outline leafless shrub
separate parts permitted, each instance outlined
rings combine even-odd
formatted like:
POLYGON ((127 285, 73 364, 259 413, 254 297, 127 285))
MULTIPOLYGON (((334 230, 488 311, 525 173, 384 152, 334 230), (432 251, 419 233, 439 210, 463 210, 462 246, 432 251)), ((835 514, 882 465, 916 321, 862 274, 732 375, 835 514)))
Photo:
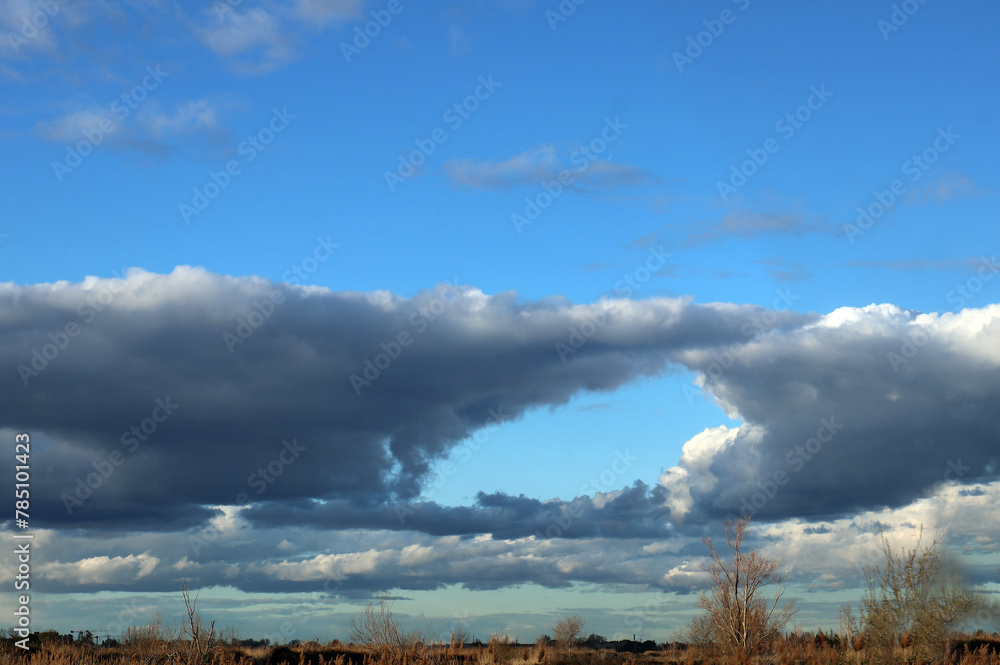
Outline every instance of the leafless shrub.
POLYGON ((924 549, 919 545, 923 535, 922 530, 914 549, 903 549, 898 553, 894 552, 885 535, 881 534, 884 564, 864 567, 867 588, 860 607, 867 650, 875 663, 891 662, 896 658, 895 650, 900 634, 909 632, 915 653, 920 660, 936 661, 942 657, 948 640, 965 618, 975 610, 979 602, 974 592, 962 582, 954 567, 948 565, 935 540, 924 549))
POLYGON ((125 629, 122 638, 122 645, 125 650, 141 661, 147 663, 153 663, 170 652, 170 642, 174 640, 178 633, 166 624, 161 614, 157 614, 151 622, 143 626, 131 626, 125 629))
POLYGON ((205 628, 201 616, 196 607, 201 588, 200 584, 193 598, 191 597, 189 582, 184 581, 182 585, 181 590, 187 614, 187 622, 184 626, 182 637, 185 633, 191 641, 191 649, 197 658, 197 662, 201 662, 212 647, 215 640, 215 621, 211 622, 209 628, 205 628))
POLYGON ((794 603, 790 602, 778 606, 784 592, 785 573, 781 571, 784 562, 766 557, 756 550, 745 551, 743 544, 750 532, 749 517, 745 516, 735 523, 728 522, 724 524, 727 546, 732 557, 731 561, 723 560, 709 537, 703 539, 711 554, 712 561, 706 568, 712 579, 712 587, 709 593, 702 593, 699 604, 714 627, 714 635, 720 647, 728 654, 743 658, 759 653, 771 644, 794 614, 794 603), (765 585, 776 585, 774 598, 769 600, 761 594, 765 585))
POLYGON ((566 650, 570 650, 578 644, 585 620, 576 614, 559 620, 554 630, 555 641, 560 649, 566 650))
POLYGON ((401 630, 392 612, 392 602, 388 595, 383 593, 378 597, 377 602, 373 600, 367 607, 363 617, 359 620, 354 618, 350 619, 351 629, 351 640, 383 656, 395 656, 410 648, 420 641, 418 634, 408 635, 401 630))

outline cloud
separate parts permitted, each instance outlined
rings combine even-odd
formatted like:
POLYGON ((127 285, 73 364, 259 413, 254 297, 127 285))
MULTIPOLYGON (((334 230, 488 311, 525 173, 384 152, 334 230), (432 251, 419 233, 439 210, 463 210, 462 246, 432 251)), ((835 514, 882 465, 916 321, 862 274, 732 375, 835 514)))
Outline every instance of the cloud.
POLYGON ((782 257, 772 257, 753 261, 755 263, 774 266, 767 271, 770 277, 776 281, 790 283, 804 281, 814 276, 805 269, 805 263, 790 262, 782 257))
MULTIPOLYGON (((67 60, 69 53, 91 66, 97 60, 97 71, 105 72, 109 57, 121 57, 95 46, 103 39, 110 39, 121 46, 141 48, 141 44, 122 42, 122 36, 130 31, 142 41, 154 28, 158 34, 174 29, 179 21, 207 48, 229 61, 237 72, 256 74, 272 71, 294 60, 298 52, 297 47, 307 35, 352 20, 363 19, 364 0, 293 0, 287 3, 276 3, 269 0, 215 0, 201 5, 194 16, 185 16, 185 10, 174 3, 128 3, 122 6, 97 0, 58 1, 47 10, 33 0, 0 0, 0 25, 5 35, 14 37, 0 41, 0 58, 24 61, 41 54, 53 59, 67 60), (39 27, 31 21, 39 12, 46 16, 45 23, 39 27)), ((10 69, 11 75, 22 76, 10 69)))
POLYGON ((122 58, 123 53, 132 54, 133 35, 148 35, 152 25, 158 25, 157 34, 163 34, 159 22, 163 16, 161 3, 115 3, 102 0, 54 0, 50 3, 36 0, 0 0, 0 71, 19 80, 29 81, 37 77, 47 79, 54 76, 65 88, 74 89, 85 79, 102 81, 113 76, 111 62, 122 58), (16 64, 18 72, 3 66, 4 59, 16 64))
POLYGON ((704 266, 675 264, 671 264, 656 273, 657 276, 661 276, 673 278, 694 279, 729 279, 735 277, 744 277, 745 274, 727 269, 704 266))
POLYGON ((828 516, 856 510, 906 505, 948 478, 950 466, 961 463, 964 482, 996 475, 995 432, 1000 425, 992 372, 1000 361, 1000 305, 944 315, 911 313, 890 305, 840 309, 822 317, 727 304, 696 305, 685 299, 607 300, 580 306, 558 299, 519 303, 514 293, 489 296, 473 288, 442 285, 408 299, 385 292, 339 293, 179 268, 167 276, 134 271, 125 278, 21 287, 7 284, 0 293, 1 356, 14 370, 0 389, 9 414, 5 427, 41 430, 55 442, 37 509, 51 523, 132 526, 151 510, 174 525, 202 523, 209 506, 255 503, 245 518, 262 525, 284 520, 328 528, 414 529, 441 536, 491 532, 515 538, 538 532, 575 510, 588 518, 560 528, 560 537, 654 535, 665 504, 677 520, 712 520, 747 508, 767 519, 828 516), (474 506, 447 509, 428 502, 401 520, 398 505, 418 504, 432 467, 475 432, 517 418, 531 408, 563 404, 581 391, 609 391, 637 378, 661 373, 674 363, 695 371, 701 388, 742 424, 737 430, 714 429, 686 444, 682 458, 651 489, 638 482, 599 502, 593 491, 569 504, 482 493, 474 506), (568 343, 571 328, 596 319, 605 321, 566 363, 555 345, 568 343), (34 375, 42 348, 57 341, 68 320, 82 330, 34 375), (66 499, 87 492, 85 480, 116 466, 80 507, 66 499), (32 397, 42 390, 47 395, 45 409, 32 397), (114 451, 128 461, 109 464, 114 451))
MULTIPOLYGON (((432 589, 455 584, 485 590, 529 582, 554 588, 574 584, 659 585, 676 594, 702 587, 700 534, 727 516, 752 511, 765 545, 797 562, 796 579, 817 589, 857 584, 856 559, 882 521, 901 534, 920 522, 945 533, 964 552, 990 552, 1000 534, 983 526, 1000 490, 997 476, 1000 399, 995 379, 1000 360, 1000 304, 943 314, 920 314, 889 305, 839 309, 822 316, 684 299, 606 300, 578 306, 559 298, 524 302, 512 293, 488 295, 470 286, 439 285, 407 299, 388 292, 341 292, 218 275, 182 266, 166 276, 132 269, 125 278, 36 285, 0 284, 0 359, 12 370, 0 382, 3 432, 31 431, 42 448, 33 461, 33 512, 48 561, 40 571, 44 592, 120 589, 172 592, 181 576, 258 593, 312 591, 362 596, 383 588, 432 589), (603 392, 674 366, 692 370, 704 392, 741 424, 708 428, 688 441, 653 485, 631 480, 628 464, 614 470, 614 483, 585 487, 571 501, 480 492, 472 506, 443 506, 423 497, 433 467, 476 432, 517 418, 531 408, 559 406, 583 391, 603 392), (555 349, 572 327, 597 317, 605 321, 566 364, 555 349), (845 554, 824 562, 814 554, 836 541, 845 554)), ((11 473, 12 459, 0 459, 0 474, 11 473)))
POLYGON ((711 473, 710 468, 716 457, 732 446, 735 441, 738 429, 719 426, 714 428, 708 428, 685 443, 682 449, 682 455, 677 466, 667 469, 659 478, 660 485, 665 488, 667 496, 666 503, 670 510, 671 517, 681 521, 691 510, 694 503, 692 491, 706 492, 714 488, 719 479, 711 473))
POLYGON ((554 145, 544 144, 497 163, 489 161, 477 161, 470 159, 451 159, 443 165, 450 178, 453 185, 486 189, 498 189, 511 187, 517 185, 533 185, 555 176, 562 168, 554 145))
POLYGON ((204 11, 200 21, 195 24, 194 32, 205 45, 220 56, 228 58, 236 71, 251 74, 267 73, 286 65, 297 57, 296 47, 304 33, 362 17, 363 0, 297 0, 289 5, 277 5, 267 2, 253 4, 235 3, 235 7, 224 0, 217 0, 212 6, 204 11))
POLYGON ((456 58, 471 52, 471 37, 464 29, 457 25, 453 24, 448 26, 449 52, 449 57, 456 58))
POLYGON ((164 113, 144 108, 139 114, 140 123, 144 130, 156 137, 166 137, 204 132, 216 132, 220 130, 216 107, 205 99, 186 102, 178 106, 173 113, 164 113))
POLYGON ((645 235, 625 243, 622 247, 629 248, 647 249, 652 246, 663 245, 666 241, 665 236, 668 236, 671 229, 665 226, 657 229, 645 235))
POLYGON ((924 204, 931 203, 942 204, 953 199, 964 198, 970 198, 983 195, 984 191, 969 177, 963 174, 951 173, 940 177, 934 181, 921 186, 914 186, 908 193, 907 197, 908 201, 924 204))
POLYGON ((580 191, 589 191, 660 182, 658 177, 639 167, 592 158, 593 154, 574 151, 568 156, 568 166, 554 144, 543 144, 499 162, 464 159, 452 159, 446 162, 443 167, 453 186, 492 190, 500 190, 522 185, 539 186, 545 182, 560 181, 569 189, 580 191))
POLYGON ((363 0, 299 0, 293 4, 295 16, 305 22, 324 25, 362 18, 363 0))
POLYGON ((770 276, 776 281, 790 283, 799 282, 807 280, 813 276, 813 274, 803 269, 798 268, 784 269, 773 268, 768 271, 770 276))
MULTIPOLYGON (((48 556, 38 569, 39 589, 47 593, 127 590, 131 592, 177 592, 179 578, 189 578, 207 586, 228 586, 251 594, 288 593, 287 602, 302 602, 296 592, 317 592, 361 599, 383 589, 435 589, 455 585, 468 589, 488 590, 530 584, 556 589, 576 584, 610 585, 612 589, 656 589, 673 594, 689 594, 705 588, 703 565, 707 554, 700 537, 707 532, 715 536, 722 530, 718 523, 631 538, 600 536, 574 538, 500 537, 487 533, 472 536, 432 535, 415 531, 387 532, 376 528, 336 529, 277 523, 253 528, 237 514, 231 527, 217 533, 210 527, 168 533, 153 531, 95 533, 37 530, 48 556)), ((861 565, 880 562, 879 527, 895 546, 912 547, 923 524, 926 542, 937 536, 953 554, 991 556, 1000 545, 1000 527, 992 518, 1000 493, 1000 482, 966 485, 948 484, 902 508, 862 512, 823 520, 755 521, 753 543, 770 556, 777 556, 791 564, 790 583, 802 590, 861 588, 861 565)), ((995 567, 983 562, 966 569, 971 583, 995 580, 995 567)), ((8 552, 6 569, 0 571, 0 583, 10 583, 16 563, 8 552)))
POLYGON ((225 3, 219 3, 227 8, 223 11, 206 11, 206 19, 196 29, 196 34, 206 46, 219 55, 231 59, 237 70, 250 73, 261 73, 271 71, 291 61, 295 55, 294 42, 277 15, 259 7, 232 9, 225 3))
POLYGON ((109 585, 118 585, 127 584, 150 575, 159 563, 159 559, 146 552, 140 555, 134 555, 110 557, 106 556, 96 556, 67 563, 55 562, 47 562, 44 566, 45 575, 57 582, 70 585, 88 585, 92 584, 109 585))
POLYGON ((42 5, 33 0, 0 0, 0 26, 5 37, 0 42, 0 55, 13 59, 25 59, 41 53, 53 58, 60 57, 67 35, 81 29, 94 30, 93 24, 98 16, 110 21, 121 16, 122 10, 107 3, 90 0, 70 3, 60 2, 55 5, 42 5), (37 18, 40 12, 45 20, 37 18))
MULTIPOLYGON (((742 346, 681 351, 676 358, 699 374, 698 383, 733 417, 743 420, 732 445, 716 452, 708 471, 719 480, 709 489, 691 483, 692 511, 703 517, 747 512, 766 519, 832 516, 860 510, 908 505, 947 480, 978 481, 997 477, 996 437, 1000 429, 1000 395, 996 390, 995 374, 1000 361, 1000 305, 943 314, 919 314, 887 304, 862 308, 842 308, 794 331, 765 333, 742 346)), ((675 484, 691 473, 683 462, 677 471, 669 471, 666 479, 675 484)))
POLYGON ((921 259, 874 261, 864 260, 849 260, 848 265, 859 267, 870 267, 883 268, 900 271, 923 270, 929 270, 953 272, 976 270, 981 267, 984 261, 984 257, 975 257, 962 260, 958 259, 921 259))
POLYGON ((777 214, 746 209, 735 209, 716 221, 703 220, 697 224, 681 246, 691 248, 724 241, 730 238, 753 238, 780 235, 788 235, 799 236, 824 231, 830 227, 820 220, 810 220, 798 214, 777 214))
POLYGON ((231 139, 231 132, 219 122, 219 108, 212 101, 202 99, 185 101, 168 110, 154 100, 147 101, 133 113, 118 101, 107 107, 92 107, 70 112, 61 117, 36 123, 35 134, 48 141, 74 146, 84 141, 94 146, 106 145, 116 149, 134 150, 146 154, 164 155, 171 151, 179 151, 191 156, 214 150, 231 139))
POLYGON ((436 536, 464 536, 488 533, 504 539, 534 536, 541 538, 659 538, 669 534, 669 513, 664 506, 664 492, 659 488, 650 488, 638 481, 620 490, 605 491, 595 488, 571 501, 555 500, 543 501, 521 495, 516 497, 501 493, 479 493, 475 505, 464 507, 445 507, 429 501, 415 501, 377 507, 357 506, 345 501, 281 503, 250 507, 240 515, 257 528, 272 528, 286 523, 333 530, 367 528, 395 531, 416 531, 436 536))
MULTIPOLYGON (((558 406, 582 391, 602 392, 666 370, 672 352, 741 340, 744 321, 763 314, 762 308, 724 304, 696 305, 685 299, 609 300, 583 306, 556 299, 521 304, 513 292, 489 296, 472 287, 441 285, 407 300, 387 292, 342 293, 218 275, 183 266, 167 276, 133 270, 126 278, 0 288, 0 356, 13 370, 0 385, 0 396, 8 406, 3 425, 46 433, 59 451, 40 478, 36 512, 51 523, 133 526, 149 511, 176 520, 203 521, 205 505, 232 505, 246 501, 346 500, 371 507, 414 496, 432 466, 465 438, 496 420, 516 419, 531 408, 558 406), (597 317, 607 322, 565 363, 556 345, 569 343, 571 329, 597 317), (89 491, 81 483, 110 464, 115 468, 79 507, 71 499, 89 491), (38 356, 63 335, 68 321, 81 329, 54 358, 38 356), (124 462, 110 462, 113 452, 126 457, 124 462)), ((780 313, 778 326, 799 325, 811 315, 780 313)))
POLYGON ((39 122, 36 126, 36 133, 42 138, 50 141, 68 143, 81 141, 88 132, 103 132, 100 128, 101 123, 114 122, 109 111, 105 109, 92 108, 72 112, 62 117, 49 121, 39 122))

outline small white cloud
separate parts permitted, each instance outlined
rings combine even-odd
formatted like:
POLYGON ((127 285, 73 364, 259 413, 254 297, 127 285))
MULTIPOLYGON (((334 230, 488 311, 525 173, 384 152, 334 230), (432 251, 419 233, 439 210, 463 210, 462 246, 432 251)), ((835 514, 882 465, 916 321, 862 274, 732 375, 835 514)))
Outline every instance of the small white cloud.
POLYGON ((49 121, 39 122, 36 126, 36 132, 42 138, 50 141, 64 143, 75 143, 85 139, 88 134, 101 136, 101 143, 105 137, 120 128, 122 124, 106 109, 91 108, 71 112, 62 117, 49 121))
POLYGON ((115 557, 101 556, 88 558, 69 563, 56 562, 41 565, 42 574, 48 578, 69 584, 125 584, 139 580, 153 572, 160 560, 147 551, 139 555, 130 555, 123 557, 115 557))
POLYGON ((911 189, 908 195, 908 200, 912 202, 941 204, 954 199, 975 197, 982 192, 974 181, 966 175, 955 173, 951 173, 942 176, 924 186, 911 189))
POLYGON ((261 8, 253 8, 245 11, 229 10, 212 15, 196 32, 204 44, 221 56, 232 58, 240 56, 245 59, 239 62, 239 68, 258 72, 269 71, 290 61, 294 54, 293 42, 277 17, 261 8))
POLYGON ((150 109, 139 114, 139 121, 143 130, 157 138, 164 138, 179 135, 195 133, 201 131, 218 131, 220 127, 215 106, 206 100, 196 100, 186 102, 180 105, 171 113, 150 109))

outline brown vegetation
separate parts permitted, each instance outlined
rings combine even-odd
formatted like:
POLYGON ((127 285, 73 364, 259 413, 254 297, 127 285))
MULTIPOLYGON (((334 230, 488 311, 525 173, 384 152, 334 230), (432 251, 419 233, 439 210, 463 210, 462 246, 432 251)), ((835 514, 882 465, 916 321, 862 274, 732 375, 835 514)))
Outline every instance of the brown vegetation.
MULTIPOLYGON (((794 604, 790 602, 778 606, 784 591, 784 576, 782 561, 765 557, 757 550, 748 551, 743 542, 750 535, 749 517, 744 517, 734 523, 728 521, 724 524, 727 546, 731 555, 731 561, 722 557, 717 551, 711 539, 706 537, 704 541, 711 554, 711 564, 706 568, 712 579, 710 592, 702 595, 698 604, 705 612, 707 618, 706 629, 710 627, 713 640, 729 655, 741 660, 768 649, 794 613, 794 604), (762 591, 768 584, 775 587, 773 598, 768 600, 762 591)), ((690 631, 696 633, 697 627, 693 621, 690 631)))
POLYGON ((959 625, 977 609, 984 607, 984 601, 962 582, 961 578, 938 548, 938 540, 922 548, 919 538, 916 547, 895 552, 882 533, 883 563, 863 568, 867 587, 861 606, 861 629, 865 636, 870 659, 874 664, 895 662, 897 649, 912 650, 911 657, 922 662, 932 662, 944 658, 948 641, 959 625))
MULTIPOLYGON (((0 663, 15 665, 239 665, 703 665, 738 663, 746 665, 861 665, 872 662, 863 651, 844 650, 837 635, 790 634, 777 638, 770 654, 738 659, 726 656, 711 645, 690 645, 675 643, 640 654, 616 652, 609 649, 575 648, 572 654, 549 645, 519 645, 495 639, 488 645, 416 644, 398 652, 375 652, 362 646, 333 643, 324 646, 314 642, 293 646, 241 648, 217 644, 200 657, 185 641, 166 642, 151 659, 133 652, 123 646, 103 647, 87 644, 46 643, 27 653, 8 644, 0 645, 0 663)), ((1000 665, 1000 635, 956 638, 949 643, 948 659, 940 662, 950 665, 1000 665)), ((912 647, 899 647, 893 663, 920 663, 913 658, 912 647)))

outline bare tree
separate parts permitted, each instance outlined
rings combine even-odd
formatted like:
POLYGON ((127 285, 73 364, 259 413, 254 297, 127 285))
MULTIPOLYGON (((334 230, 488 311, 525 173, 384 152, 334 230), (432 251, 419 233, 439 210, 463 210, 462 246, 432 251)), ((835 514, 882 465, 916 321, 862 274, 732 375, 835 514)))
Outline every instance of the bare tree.
POLYGON ((450 635, 450 645, 454 648, 462 648, 467 642, 471 641, 469 631, 463 626, 456 626, 452 631, 450 635))
POLYGON ((734 523, 725 522, 726 542, 733 560, 723 560, 709 537, 703 539, 711 554, 712 562, 705 567, 712 579, 711 593, 703 593, 698 604, 705 610, 715 629, 715 635, 720 647, 727 652, 739 656, 748 656, 759 652, 776 638, 795 612, 794 603, 790 601, 778 606, 783 595, 786 573, 782 572, 783 562, 765 557, 757 550, 745 551, 744 542, 751 532, 748 515, 734 523), (761 593, 765 585, 777 585, 773 599, 769 600, 761 593))
POLYGON ((585 622, 583 618, 578 615, 573 615, 559 620, 554 631, 555 640, 559 648, 564 649, 570 649, 578 643, 585 622))
POLYGON ((854 617, 852 607, 848 602, 841 606, 840 615, 840 622, 842 641, 842 647, 845 651, 854 645, 855 639, 859 632, 857 623, 854 617))
POLYGON ((193 650, 200 661, 211 647, 215 637, 214 628, 215 621, 212 621, 208 630, 204 627, 201 616, 196 607, 201 588, 200 583, 193 599, 191 598, 189 582, 185 580, 182 584, 181 590, 187 612, 188 622, 184 627, 184 631, 190 636, 193 650))
POLYGON ((939 551, 937 539, 921 550, 920 542, 923 536, 922 528, 914 549, 902 549, 898 554, 894 552, 885 535, 881 534, 884 564, 864 567, 867 589, 862 601, 860 611, 866 646, 875 662, 888 662, 894 659, 896 646, 903 632, 909 632, 917 655, 924 660, 936 660, 942 657, 949 637, 967 616, 977 608, 979 601, 974 592, 963 583, 953 566, 949 566, 939 551))
POLYGON ((385 653, 390 653, 398 651, 406 646, 409 638, 401 630, 392 613, 392 602, 388 594, 384 593, 378 597, 377 602, 373 600, 369 603, 361 620, 351 618, 351 640, 355 643, 360 644, 374 651, 385 653))

